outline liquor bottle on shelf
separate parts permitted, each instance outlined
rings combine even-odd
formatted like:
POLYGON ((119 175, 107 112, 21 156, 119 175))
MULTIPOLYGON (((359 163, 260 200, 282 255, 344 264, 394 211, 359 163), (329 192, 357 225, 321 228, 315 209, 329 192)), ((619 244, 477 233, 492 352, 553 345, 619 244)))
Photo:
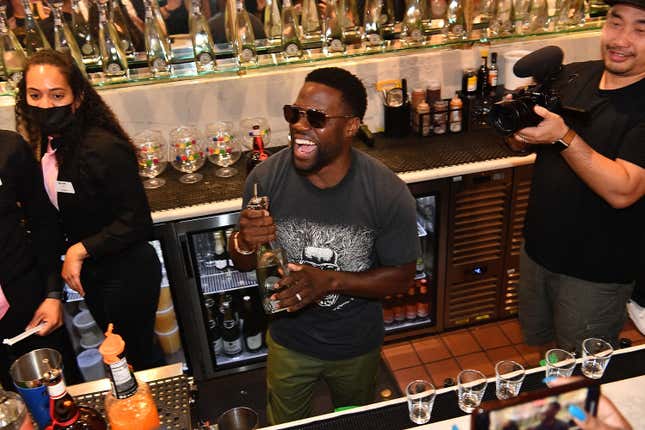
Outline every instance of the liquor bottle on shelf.
MULTIPOLYGON (((45 373, 44 377, 50 399, 50 414, 52 422, 47 428, 53 430, 107 430, 107 424, 103 418, 95 409, 85 406, 78 406, 67 390, 62 371, 63 370, 50 367, 45 373)), ((45 358, 43 362, 45 362, 49 360, 45 358)))
POLYGON ((125 343, 121 337, 113 332, 113 324, 109 323, 104 342, 99 346, 99 351, 102 355, 111 384, 112 390, 105 395, 105 409, 111 430, 125 430, 129 429, 148 430, 158 429, 160 425, 159 415, 149 387, 145 382, 137 380, 130 369, 124 355, 125 343))
POLYGON ((463 4, 464 0, 449 0, 447 14, 447 25, 450 37, 456 39, 465 38, 467 37, 466 32, 465 20, 463 4))
POLYGON ((409 321, 417 319, 417 296, 415 287, 410 287, 405 298, 405 318, 409 321))
POLYGON ((118 35, 120 46, 128 58, 134 58, 134 47, 131 34, 122 10, 120 0, 111 0, 109 6, 109 19, 112 23, 118 35))
POLYGON ((302 16, 301 23, 304 41, 309 42, 320 42, 322 35, 321 23, 318 12, 316 0, 304 0, 302 6, 302 16))
POLYGON ((360 19, 357 12, 358 8, 355 0, 340 0, 340 9, 342 16, 342 40, 345 45, 352 45, 360 42, 362 37, 362 32, 360 26, 360 19))
POLYGON ((25 53, 14 33, 7 25, 6 7, 3 3, 0 7, 0 64, 2 67, 6 78, 9 84, 12 88, 16 87, 18 83, 22 78, 26 57, 25 53))
POLYGON ((63 4, 62 0, 51 3, 54 20, 54 34, 55 48, 57 51, 70 54, 81 72, 85 73, 85 67, 83 61, 82 55, 78 46, 76 40, 67 24, 64 20, 62 10, 63 4))
POLYGON ((106 1, 98 1, 99 17, 99 50, 101 58, 103 72, 108 78, 125 77, 128 72, 128 65, 126 55, 121 48, 118 36, 113 26, 107 19, 107 6, 106 1))
POLYGON ((153 16, 157 24, 162 36, 166 39, 167 43, 170 44, 170 41, 168 37, 167 28, 162 14, 160 9, 158 0, 144 0, 144 3, 149 2, 151 6, 152 10, 153 16))
POLYGON ((419 291, 417 305, 417 316, 420 318, 428 318, 430 311, 430 298, 428 292, 428 283, 427 279, 422 279, 418 281, 419 291))
POLYGON ((418 44, 423 42, 423 35, 422 12, 420 0, 406 0, 406 11, 403 20, 402 33, 402 37, 408 44, 418 44))
POLYGON ((488 48, 482 48, 481 51, 482 64, 478 70, 477 79, 477 93, 479 97, 483 97, 487 96, 489 75, 489 70, 487 62, 488 54, 488 48))
POLYGON ((296 13, 292 5, 291 0, 283 0, 283 5, 281 17, 282 27, 282 37, 281 42, 283 49, 283 56, 288 59, 291 58, 299 58, 303 56, 302 43, 301 44, 302 37, 296 13))
POLYGON ((264 142, 262 136, 262 131, 260 130, 260 126, 256 124, 252 127, 253 143, 253 148, 248 155, 247 162, 246 166, 247 174, 256 166, 265 160, 269 157, 269 153, 265 149, 264 142))
POLYGON ((13 392, 5 391, 0 384, 0 429, 13 430, 34 430, 34 426, 26 406, 20 395, 13 392))
POLYGON ((491 55, 491 64, 489 68, 488 79, 488 86, 490 89, 490 91, 495 91, 498 84, 498 75, 497 56, 497 52, 493 52, 491 55))
POLYGON ((263 313, 255 303, 251 296, 246 295, 242 297, 243 303, 244 318, 243 331, 244 341, 247 351, 254 352, 262 348, 263 344, 264 320, 263 313))
POLYGON ((363 21, 364 23, 364 29, 365 49, 381 49, 384 44, 382 29, 383 6, 383 0, 367 0, 365 4, 364 17, 363 21))
POLYGON ((44 35, 39 25, 33 15, 30 2, 29 0, 22 0, 25 15, 24 22, 24 47, 27 54, 29 56, 38 51, 44 49, 51 49, 51 47, 44 35))
POLYGON ((216 70, 216 61, 214 44, 212 36, 206 19, 201 12, 200 0, 192 0, 191 14, 189 18, 189 30, 191 37, 195 62, 198 72, 210 72, 216 70))
POLYGON ((393 324, 394 320, 394 316, 393 305, 392 297, 390 296, 386 296, 383 301, 382 305, 383 311, 383 321, 385 325, 393 324))
POLYGON ((151 4, 147 2, 145 8, 145 28, 144 32, 146 49, 147 60, 151 73, 155 76, 170 74, 171 70, 172 53, 166 37, 164 37, 163 33, 157 21, 154 17, 151 4))
POLYGON ((233 308, 233 303, 232 299, 226 299, 221 304, 220 311, 223 316, 222 338, 223 342, 223 353, 229 356, 235 356, 242 352, 242 338, 239 323, 235 315, 233 308))
POLYGON ((233 45, 233 49, 239 66, 250 66, 257 65, 258 60, 255 42, 255 37, 250 19, 247 11, 245 10, 243 0, 236 0, 235 36, 232 41, 233 45))
POLYGON ((76 38, 79 47, 84 60, 91 62, 95 62, 99 60, 100 56, 98 45, 94 34, 90 31, 88 23, 81 11, 79 4, 81 0, 72 0, 72 31, 76 38))
POLYGON ((326 4, 326 26, 324 42, 325 49, 327 54, 342 53, 346 52, 346 46, 343 40, 343 30, 342 25, 343 19, 342 10, 340 7, 341 0, 328 0, 326 4))
POLYGON ((221 355, 223 352, 223 342, 221 334, 219 310, 218 312, 215 301, 211 298, 207 298, 204 303, 206 309, 207 325, 210 336, 210 340, 213 351, 216 355, 221 355))
POLYGON ((278 4, 278 0, 267 0, 267 2, 264 11, 264 27, 268 44, 271 46, 277 46, 282 44, 282 20, 278 4))
POLYGON ((384 5, 381 9, 381 22, 382 36, 384 40, 389 40, 394 38, 396 20, 395 13, 394 4, 394 0, 383 0, 384 5))

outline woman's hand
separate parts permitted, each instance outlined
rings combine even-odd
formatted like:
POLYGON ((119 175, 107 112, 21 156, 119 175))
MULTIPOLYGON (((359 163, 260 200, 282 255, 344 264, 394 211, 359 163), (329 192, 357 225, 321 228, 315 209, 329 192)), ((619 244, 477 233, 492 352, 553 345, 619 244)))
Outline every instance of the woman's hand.
POLYGON ((83 260, 88 257, 88 253, 81 241, 68 248, 63 265, 61 275, 66 284, 71 288, 77 292, 82 296, 85 294, 81 283, 80 276, 83 263, 83 260))
POLYGON ((29 329, 45 322, 45 326, 38 331, 38 335, 45 336, 61 326, 63 324, 62 311, 62 305, 61 300, 52 298, 46 298, 37 309, 34 314, 32 319, 26 328, 29 329))

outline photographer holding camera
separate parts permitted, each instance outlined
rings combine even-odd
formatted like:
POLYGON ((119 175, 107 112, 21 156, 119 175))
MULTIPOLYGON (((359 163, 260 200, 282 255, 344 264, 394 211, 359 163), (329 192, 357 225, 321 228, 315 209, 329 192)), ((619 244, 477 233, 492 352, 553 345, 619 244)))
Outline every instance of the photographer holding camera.
POLYGON ((562 109, 549 110, 537 103, 529 105, 540 118, 537 125, 514 130, 507 142, 515 149, 535 149, 537 156, 524 234, 525 241, 521 256, 520 306, 519 317, 525 341, 531 345, 546 346, 554 341, 560 348, 579 351, 583 339, 590 337, 604 338, 616 345, 626 317, 625 305, 630 297, 639 268, 638 258, 645 241, 645 107, 645 0, 605 0, 611 5, 601 36, 602 60, 570 64, 558 69, 550 86, 557 92, 562 109))

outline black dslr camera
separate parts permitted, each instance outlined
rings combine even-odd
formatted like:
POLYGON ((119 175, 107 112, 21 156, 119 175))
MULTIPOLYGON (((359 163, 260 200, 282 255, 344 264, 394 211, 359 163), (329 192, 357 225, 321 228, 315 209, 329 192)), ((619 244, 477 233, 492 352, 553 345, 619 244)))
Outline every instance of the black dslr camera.
POLYGON ((551 84, 558 75, 562 68, 563 53, 560 48, 553 46, 548 46, 525 56, 516 63, 513 70, 516 75, 520 77, 533 76, 537 84, 517 90, 512 94, 512 100, 503 100, 493 104, 489 113, 489 124, 503 135, 508 136, 523 128, 537 125, 543 119, 534 112, 534 106, 539 105, 551 111, 556 112, 560 111, 561 105, 557 91, 551 88, 551 84))

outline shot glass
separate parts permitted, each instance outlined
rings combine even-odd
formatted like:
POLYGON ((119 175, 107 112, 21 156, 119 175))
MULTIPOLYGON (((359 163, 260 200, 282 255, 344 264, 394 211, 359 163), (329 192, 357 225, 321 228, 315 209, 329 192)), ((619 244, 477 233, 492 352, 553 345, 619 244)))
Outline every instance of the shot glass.
POLYGON ((457 377, 458 393, 458 405, 461 410, 466 413, 470 413, 479 406, 481 402, 486 389, 487 383, 486 376, 478 370, 466 369, 460 372, 457 377))
POLYGON ((508 360, 504 360, 497 363, 495 367, 496 375, 496 397, 501 400, 505 400, 515 397, 519 394, 525 375, 525 370, 522 365, 514 361, 508 360))
POLYGON ((601 339, 595 338, 588 338, 583 341, 582 346, 582 361, 581 372, 587 377, 593 379, 601 379, 613 353, 613 347, 607 342, 601 339))
POLYGON ((429 422, 436 394, 436 390, 432 383, 424 380, 414 380, 407 385, 406 390, 406 394, 410 420, 416 424, 424 424, 429 422))
POLYGON ((546 369, 546 378, 568 377, 572 375, 576 364, 575 357, 572 353, 561 349, 550 349, 545 353, 546 369))

